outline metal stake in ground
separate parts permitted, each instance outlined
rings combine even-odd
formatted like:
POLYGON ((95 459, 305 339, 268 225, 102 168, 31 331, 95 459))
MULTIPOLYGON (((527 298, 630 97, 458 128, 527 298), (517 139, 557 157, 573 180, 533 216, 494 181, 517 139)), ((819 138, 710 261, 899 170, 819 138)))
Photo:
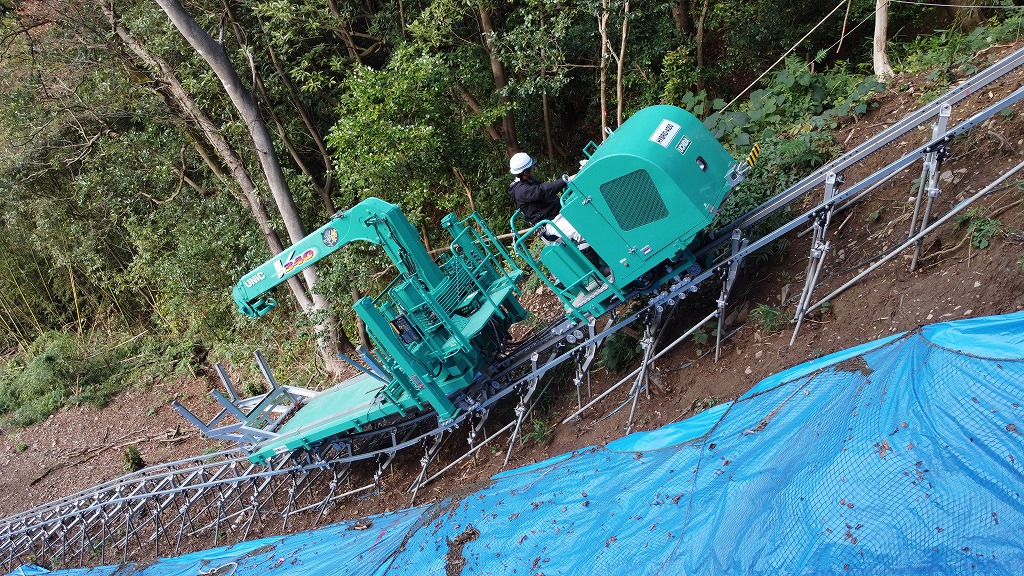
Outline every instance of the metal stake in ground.
POLYGON ((732 231, 731 238, 731 260, 724 279, 721 294, 717 301, 718 311, 715 353, 715 363, 719 361, 722 336, 724 329, 724 313, 730 293, 737 276, 742 257, 737 255, 741 249, 746 247, 748 243, 747 239, 743 239, 742 229, 738 228, 732 231))
POLYGON ((523 422, 528 412, 529 401, 536 389, 539 381, 545 371, 538 371, 538 363, 539 355, 535 352, 531 358, 531 375, 526 384, 526 389, 522 394, 515 410, 516 416, 515 426, 510 439, 503 466, 507 466, 516 441, 520 434, 523 422))
POLYGON ((591 396, 589 367, 596 354, 596 349, 601 340, 595 339, 595 320, 591 319, 588 324, 588 344, 582 349, 577 351, 575 355, 576 365, 576 370, 573 382, 576 389, 577 396, 578 408, 582 407, 581 390, 583 380, 586 379, 588 387, 588 398, 591 396))
MULTIPOLYGON (((922 191, 926 190, 928 195, 919 230, 923 230, 927 227, 934 199, 942 192, 938 186, 939 168, 947 152, 946 141, 942 142, 926 154, 922 168, 922 172, 909 232, 908 238, 912 238, 915 234, 915 228, 918 209, 921 201, 922 191)), ((933 126, 932 135, 932 141, 946 134, 948 120, 951 113, 951 108, 950 104, 944 104, 940 109, 938 120, 933 126)), ((913 272, 916 268, 920 254, 922 242, 920 238, 915 244, 913 255, 909 270, 913 272)))
POLYGON ((409 489, 412 493, 410 500, 410 505, 414 504, 419 489, 425 477, 430 464, 436 456, 440 449, 446 439, 446 435, 453 431, 456 427, 452 427, 439 430, 431 439, 434 441, 426 448, 424 456, 420 459, 421 467, 421 471, 409 489))
POLYGON ((644 334, 640 342, 643 353, 640 372, 636 378, 630 392, 632 403, 630 412, 625 429, 627 435, 630 431, 641 390, 646 390, 649 383, 649 375, 657 342, 656 335, 661 327, 664 308, 658 304, 654 309, 646 324, 644 334))
POLYGON ((831 171, 826 177, 824 193, 824 201, 822 209, 814 215, 813 234, 807 268, 805 274, 805 283, 800 295, 794 319, 795 325, 789 346, 793 345, 807 311, 807 307, 823 266, 830 244, 827 240, 828 229, 831 221, 835 206, 831 201, 836 195, 843 179, 831 171))

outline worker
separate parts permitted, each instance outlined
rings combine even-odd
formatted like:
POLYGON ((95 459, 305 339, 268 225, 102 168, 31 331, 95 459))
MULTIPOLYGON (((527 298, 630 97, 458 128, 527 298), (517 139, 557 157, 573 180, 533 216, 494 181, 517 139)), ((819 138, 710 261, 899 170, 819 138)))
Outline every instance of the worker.
POLYGON ((558 230, 553 229, 550 224, 541 229, 541 235, 547 242, 556 242, 562 239, 559 230, 574 243, 584 245, 583 239, 571 224, 559 213, 561 207, 558 193, 565 189, 571 177, 564 175, 559 179, 542 183, 534 177, 533 171, 536 161, 528 153, 520 152, 512 156, 509 163, 510 173, 516 177, 509 186, 509 192, 528 223, 534 225, 544 220, 550 220, 558 230))

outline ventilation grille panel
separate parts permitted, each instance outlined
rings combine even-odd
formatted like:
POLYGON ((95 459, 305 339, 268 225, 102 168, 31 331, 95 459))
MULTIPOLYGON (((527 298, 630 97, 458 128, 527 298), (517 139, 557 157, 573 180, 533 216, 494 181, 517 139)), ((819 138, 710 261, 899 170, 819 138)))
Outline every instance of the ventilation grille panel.
POLYGON ((600 185, 600 191, 619 227, 625 232, 668 217, 668 210, 648 172, 640 169, 600 185))

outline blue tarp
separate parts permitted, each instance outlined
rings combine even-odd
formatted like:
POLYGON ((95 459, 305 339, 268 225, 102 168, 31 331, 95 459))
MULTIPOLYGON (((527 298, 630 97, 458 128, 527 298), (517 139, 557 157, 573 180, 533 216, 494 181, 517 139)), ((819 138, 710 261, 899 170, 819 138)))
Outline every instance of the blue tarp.
POLYGON ((495 476, 487 487, 472 494, 359 521, 336 524, 320 530, 236 545, 140 566, 66 570, 59 574, 167 576, 181 574, 262 574, 270 570, 292 576, 331 574, 451 574, 524 574, 607 574, 828 573, 943 574, 947 573, 1024 574, 1024 341, 1024 312, 1010 315, 937 324, 825 357, 765 379, 736 401, 715 407, 685 421, 495 476))

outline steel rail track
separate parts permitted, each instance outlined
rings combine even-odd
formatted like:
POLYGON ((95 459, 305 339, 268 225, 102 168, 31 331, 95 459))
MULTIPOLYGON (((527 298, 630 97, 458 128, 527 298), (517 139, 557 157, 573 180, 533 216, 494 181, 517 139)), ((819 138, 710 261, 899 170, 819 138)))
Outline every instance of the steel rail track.
POLYGON ((713 238, 704 248, 704 253, 714 250, 727 241, 733 230, 748 228, 763 219, 769 214, 804 196, 812 190, 822 186, 829 173, 840 173, 862 161, 938 115, 941 108, 945 105, 953 106, 1016 69, 1024 64, 1024 47, 1009 54, 985 69, 966 79, 937 99, 922 106, 836 159, 824 165, 811 174, 737 219, 715 231, 713 238))

